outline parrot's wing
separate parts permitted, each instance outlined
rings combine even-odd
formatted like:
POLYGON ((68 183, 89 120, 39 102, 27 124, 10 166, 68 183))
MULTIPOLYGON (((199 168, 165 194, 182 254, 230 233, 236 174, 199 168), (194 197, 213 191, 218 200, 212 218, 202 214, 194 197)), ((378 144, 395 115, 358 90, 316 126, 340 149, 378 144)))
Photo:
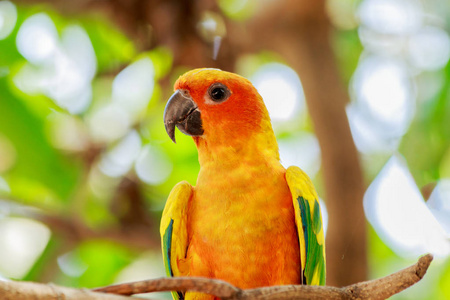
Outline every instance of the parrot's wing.
POLYGON ((318 198, 318 196, 310 179, 300 168, 292 166, 287 169, 286 176, 286 180, 292 195, 295 214, 295 220, 299 237, 303 283, 310 285, 325 285, 325 268, 326 270, 324 235, 322 224, 322 220, 318 198))
MULTIPOLYGON (((184 181, 177 184, 172 190, 167 201, 161 218, 160 231, 162 242, 163 259, 167 276, 183 276, 187 275, 186 260, 185 261, 188 244, 187 223, 187 211, 188 203, 192 195, 193 189, 191 185, 185 181, 184 181)), ((184 298, 182 293, 172 292, 174 299, 182 299, 184 298)))

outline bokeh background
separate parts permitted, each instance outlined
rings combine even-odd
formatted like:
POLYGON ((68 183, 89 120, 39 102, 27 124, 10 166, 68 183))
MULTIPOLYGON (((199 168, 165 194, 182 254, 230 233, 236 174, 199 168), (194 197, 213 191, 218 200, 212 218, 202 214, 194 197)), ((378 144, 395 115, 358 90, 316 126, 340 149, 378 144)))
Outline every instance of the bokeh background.
POLYGON ((175 146, 164 131, 163 110, 177 76, 194 67, 216 67, 248 77, 262 94, 270 113, 278 140, 283 166, 298 165, 311 176, 322 199, 323 213, 327 224, 328 284, 339 286, 386 275, 413 263, 420 255, 430 252, 436 257, 423 281, 392 299, 450 299, 450 3, 446 0, 330 0, 326 1, 250 0, 132 0, 75 1, 63 0, 0 1, 0 275, 3 280, 13 279, 46 282, 75 287, 95 287, 116 283, 164 276, 159 243, 159 219, 167 196, 173 186, 183 179, 195 184, 199 167, 195 146, 191 139, 178 132, 175 146))

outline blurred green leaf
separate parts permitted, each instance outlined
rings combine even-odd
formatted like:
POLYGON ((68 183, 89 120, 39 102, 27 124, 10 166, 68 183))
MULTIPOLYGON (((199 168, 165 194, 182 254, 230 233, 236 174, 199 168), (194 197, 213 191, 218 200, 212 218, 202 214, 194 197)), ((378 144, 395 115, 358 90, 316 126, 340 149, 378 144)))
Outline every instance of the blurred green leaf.
POLYGON ((48 191, 47 197, 52 197, 53 192, 61 201, 68 201, 77 183, 77 179, 81 170, 80 164, 63 156, 54 149, 49 143, 45 135, 43 121, 39 119, 15 96, 10 91, 5 78, 0 78, 0 110, 2 113, 0 120, 0 132, 6 136, 12 143, 17 153, 17 160, 13 169, 7 174, 7 178, 11 186, 12 194, 29 199, 35 199, 36 187, 41 186, 40 191, 48 191))
POLYGON ((98 66, 97 67, 99 73, 115 70, 130 62, 136 54, 136 50, 134 44, 121 32, 107 20, 100 18, 92 19, 94 18, 85 18, 82 23, 88 34, 96 54, 98 66))
POLYGON ((404 155, 410 166, 411 171, 419 187, 431 182, 437 181, 440 177, 440 172, 441 162, 444 160, 445 154, 450 145, 450 61, 445 68, 445 80, 440 92, 434 98, 424 102, 418 103, 417 113, 409 130, 403 138, 399 150, 404 155))
POLYGON ((358 32, 355 28, 355 30, 342 31, 338 31, 332 36, 333 47, 334 51, 339 67, 342 77, 347 84, 348 84, 358 64, 363 48, 358 36, 358 32))
POLYGON ((53 236, 51 236, 49 241, 44 251, 31 269, 28 273, 22 280, 29 281, 39 281, 42 276, 42 274, 49 270, 57 268, 56 262, 54 258, 56 254, 58 249, 61 245, 61 241, 57 238, 53 236))
POLYGON ((89 241, 83 242, 78 249, 82 262, 88 266, 87 270, 83 273, 79 279, 79 285, 88 288, 98 287, 111 284, 114 280, 120 270, 130 263, 131 263, 135 255, 124 246, 116 244, 111 242, 98 240, 100 241, 89 241))
POLYGON ((221 8, 225 15, 231 19, 242 21, 247 19, 251 17, 255 12, 255 8, 258 4, 257 5, 257 1, 253 0, 244 1, 240 0, 219 0, 218 3, 219 7, 221 8))
POLYGON ((153 63, 155 70, 155 80, 158 80, 162 78, 167 75, 170 71, 172 67, 173 58, 173 54, 171 50, 169 48, 165 47, 158 47, 148 53, 150 54, 148 54, 153 63))
POLYGON ((447 259, 447 263, 446 261, 444 268, 444 271, 439 281, 439 288, 441 292, 444 297, 444 299, 450 299, 450 283, 449 285, 450 279, 450 259, 447 259))

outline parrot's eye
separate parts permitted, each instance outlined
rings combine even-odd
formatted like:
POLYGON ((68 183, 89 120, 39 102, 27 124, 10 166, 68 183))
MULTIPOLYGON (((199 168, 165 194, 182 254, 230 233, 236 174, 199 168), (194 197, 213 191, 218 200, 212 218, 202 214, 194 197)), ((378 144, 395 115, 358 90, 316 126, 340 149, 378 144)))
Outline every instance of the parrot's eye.
POLYGON ((208 93, 212 101, 217 102, 222 102, 226 100, 230 95, 231 94, 229 90, 224 84, 220 83, 213 83, 209 88, 208 93))

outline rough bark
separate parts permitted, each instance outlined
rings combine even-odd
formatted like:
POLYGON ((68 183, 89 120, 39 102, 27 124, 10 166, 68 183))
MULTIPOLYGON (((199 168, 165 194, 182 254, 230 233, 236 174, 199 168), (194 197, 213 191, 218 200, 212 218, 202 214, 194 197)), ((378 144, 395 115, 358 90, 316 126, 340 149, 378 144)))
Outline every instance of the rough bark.
POLYGON ((0 291, 1 299, 10 300, 42 300, 60 299, 71 300, 79 299, 96 300, 114 300, 137 299, 119 295, 131 295, 159 291, 196 291, 211 294, 225 300, 262 299, 270 300, 275 299, 300 299, 360 299, 385 299, 411 286, 421 280, 425 274, 432 260, 432 256, 428 254, 420 258, 416 264, 388 276, 375 280, 363 282, 340 288, 327 286, 311 286, 295 285, 267 287, 247 290, 242 290, 223 281, 212 279, 193 277, 164 278, 128 283, 96 289, 92 291, 84 289, 75 289, 57 286, 52 284, 43 284, 28 282, 0 281, 0 291))
POLYGON ((81 299, 88 300, 124 300, 137 299, 123 296, 93 292, 85 289, 76 289, 58 286, 51 284, 43 284, 31 282, 0 281, 0 298, 4 300, 62 300, 60 299, 69 300, 77 300, 81 299))
POLYGON ((214 295, 222 299, 238 300, 245 299, 292 299, 297 299, 301 300, 305 299, 370 299, 374 300, 381 299, 385 299, 411 286, 421 280, 424 276, 433 258, 429 253, 419 259, 417 263, 407 268, 382 278, 353 284, 345 287, 340 288, 328 286, 314 286, 298 285, 276 286, 245 290, 242 290, 222 281, 203 278, 186 277, 172 278, 164 278, 153 280, 130 283, 96 289, 96 291, 126 295, 146 292, 176 290, 179 291, 195 291, 202 292, 214 295))

